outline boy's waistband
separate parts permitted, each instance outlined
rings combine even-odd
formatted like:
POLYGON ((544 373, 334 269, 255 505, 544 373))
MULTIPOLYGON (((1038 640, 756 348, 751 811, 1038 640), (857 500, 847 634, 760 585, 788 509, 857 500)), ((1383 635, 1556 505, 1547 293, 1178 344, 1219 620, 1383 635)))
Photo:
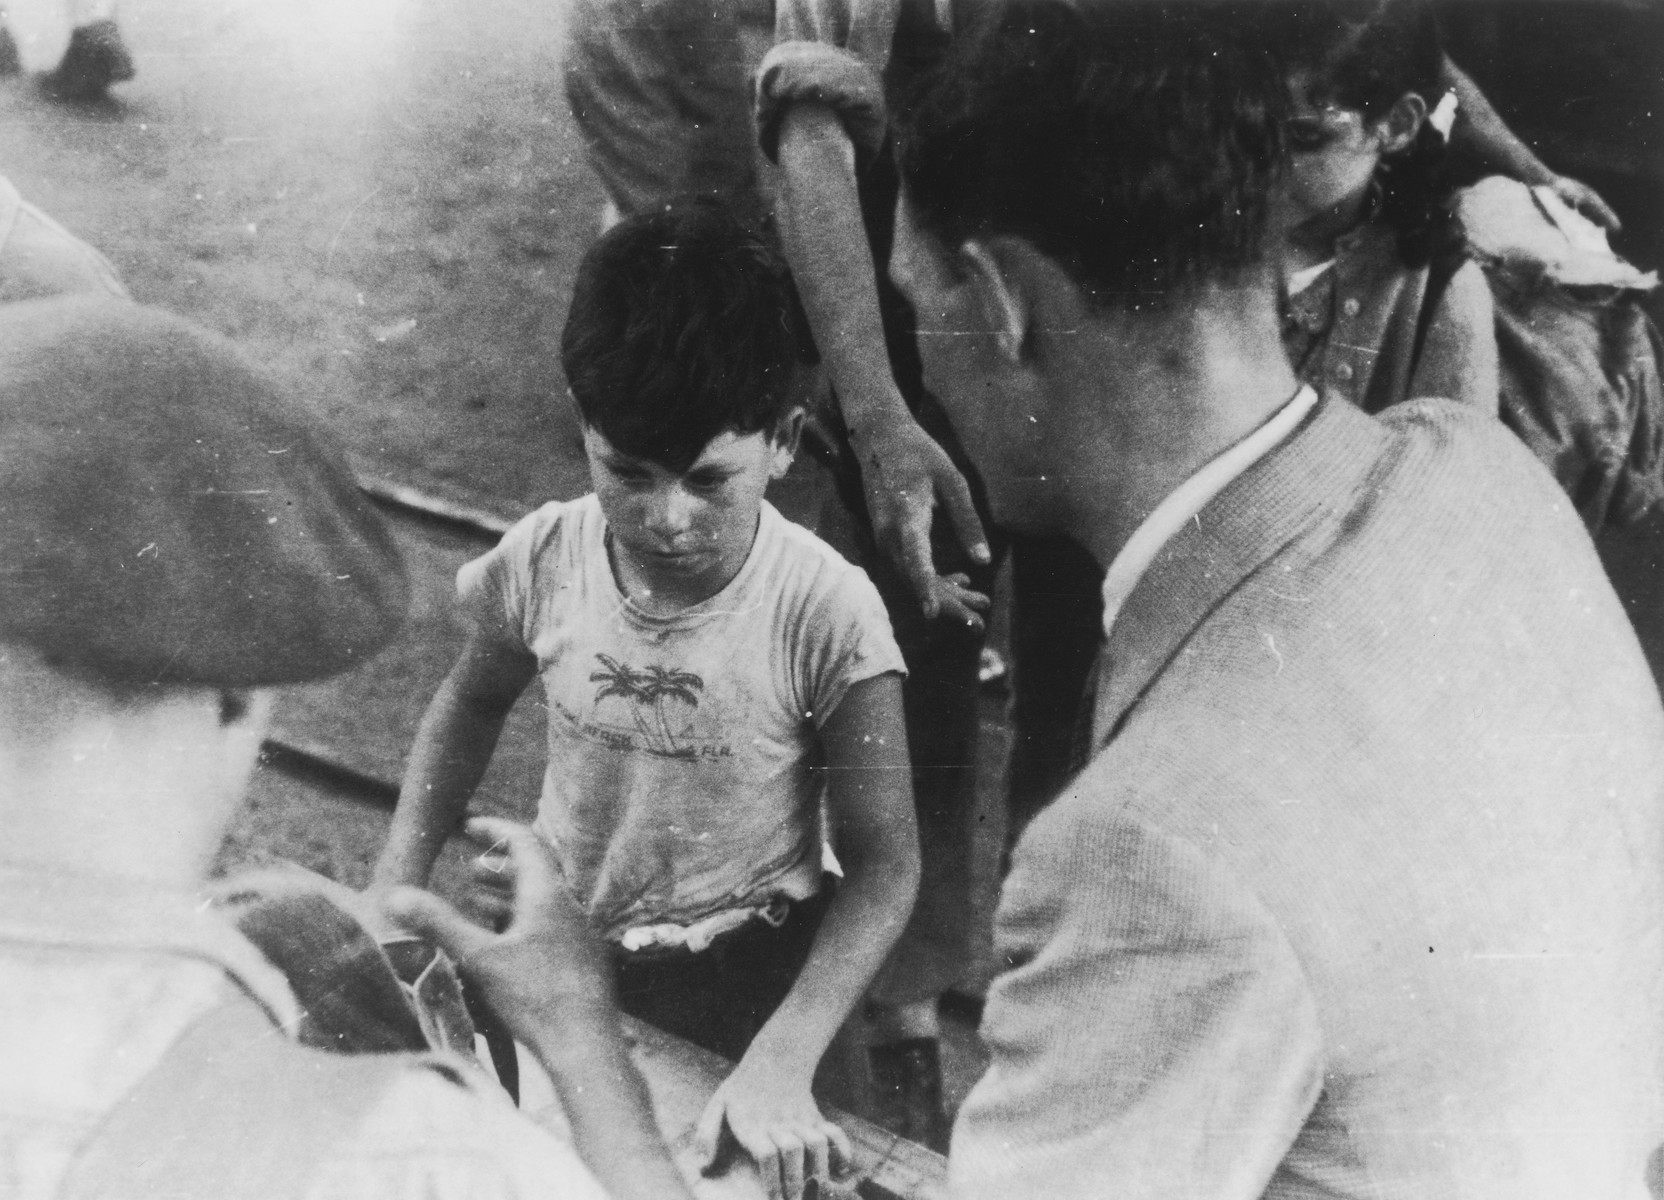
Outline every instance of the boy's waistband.
POLYGON ((739 934, 747 932, 763 935, 799 918, 817 920, 836 885, 836 876, 822 875, 820 890, 800 899, 778 893, 764 902, 722 910, 690 924, 663 923, 632 927, 612 942, 624 959, 630 960, 695 955, 719 947, 739 934))
POLYGON ((776 929, 784 923, 794 902, 788 897, 776 895, 763 904, 723 910, 690 924, 662 923, 633 927, 624 931, 617 943, 623 950, 633 953, 684 950, 695 953, 703 952, 718 938, 759 920, 776 929))

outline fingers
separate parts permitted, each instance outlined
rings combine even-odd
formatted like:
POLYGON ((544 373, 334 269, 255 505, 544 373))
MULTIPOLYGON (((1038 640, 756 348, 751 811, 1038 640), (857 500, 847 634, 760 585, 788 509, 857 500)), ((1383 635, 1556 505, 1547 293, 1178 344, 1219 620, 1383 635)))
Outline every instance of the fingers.
POLYGON ((901 570, 927 617, 933 618, 941 611, 930 541, 932 511, 927 498, 920 498, 903 493, 899 496, 886 496, 871 504, 875 527, 881 544, 901 570))
MULTIPOLYGON (((740 1145, 753 1160, 761 1180, 771 1200, 800 1200, 804 1193, 806 1179, 805 1166, 812 1153, 807 1149, 810 1140, 819 1142, 814 1156, 824 1163, 826 1156, 825 1138, 807 1139, 794 1130, 782 1129, 771 1131, 758 1131, 749 1136, 735 1135, 740 1145)), ((826 1178, 825 1173, 813 1175, 817 1180, 826 1178)))
POLYGON ((725 1098, 719 1090, 707 1103, 695 1127, 695 1141, 701 1172, 708 1172, 715 1166, 725 1112, 725 1098))
POLYGON ((801 1200, 809 1180, 826 1183, 853 1161, 852 1143, 842 1129, 829 1121, 775 1127, 739 1116, 736 1123, 728 1108, 727 1094, 720 1090, 706 1105, 695 1127, 694 1142, 701 1171, 708 1174, 717 1169, 722 1159, 725 1131, 740 1150, 751 1159, 769 1196, 778 1200, 801 1200))
POLYGON ((462 963, 490 943, 492 935, 465 917, 450 905, 432 894, 410 886, 400 886, 391 890, 382 901, 383 912, 422 938, 443 948, 453 960, 462 963))
POLYGON ((468 917, 487 929, 501 932, 509 922, 514 912, 514 894, 507 881, 500 877, 495 878, 483 877, 476 871, 457 903, 458 908, 468 917))
POLYGON ((982 523, 976 511, 970 488, 964 477, 943 454, 943 468, 938 471, 935 482, 938 495, 953 530, 973 561, 985 566, 993 560, 982 523))
POLYGON ((501 863, 501 875, 512 885, 516 909, 533 909, 546 904, 562 887, 558 868, 548 847, 529 826, 512 821, 490 817, 476 817, 467 822, 466 833, 486 851, 477 862, 476 869, 482 877, 488 872, 495 873, 497 864, 501 863))
POLYGON ((986 625, 981 613, 989 607, 989 598, 984 594, 970 589, 965 576, 939 577, 934 583, 940 614, 943 618, 965 625, 980 632, 986 625))
POLYGON ((991 600, 988 595, 975 590, 970 585, 969 577, 960 572, 952 575, 941 577, 940 583, 961 603, 980 612, 986 612, 991 606, 991 600))
POLYGON ((1599 224, 1611 232, 1619 232, 1622 228, 1622 223, 1617 213, 1596 193, 1591 190, 1587 193, 1585 206, 1590 216, 1599 224))
POLYGON ((854 1165, 853 1141, 842 1127, 832 1122, 823 1122, 822 1128, 827 1140, 827 1171, 830 1176, 842 1176, 852 1169, 854 1165))
POLYGON ((1609 231, 1616 232, 1621 230, 1622 224, 1617 214, 1594 189, 1579 180, 1564 176, 1555 178, 1552 187, 1561 199, 1609 231))

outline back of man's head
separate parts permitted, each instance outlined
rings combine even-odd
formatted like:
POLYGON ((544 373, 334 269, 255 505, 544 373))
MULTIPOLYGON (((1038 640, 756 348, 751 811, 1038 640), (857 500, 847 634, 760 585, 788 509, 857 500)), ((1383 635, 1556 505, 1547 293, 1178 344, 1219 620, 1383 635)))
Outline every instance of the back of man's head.
POLYGON ((1058 262, 1098 304, 1139 311, 1159 307, 1199 285, 1236 283, 1261 266, 1267 190, 1279 160, 1279 118, 1285 100, 1282 73, 1261 46, 1251 6, 1122 0, 1071 7, 1055 0, 1023 0, 1003 6, 989 23, 961 41, 903 118, 901 166, 908 201, 922 228, 952 248, 973 237, 1017 236, 1058 262))
POLYGON ((763 239, 711 201, 688 200, 627 219, 604 234, 586 254, 578 272, 562 344, 563 365, 582 418, 619 451, 682 472, 722 433, 772 432, 795 404, 802 344, 791 283, 784 263, 763 239))
POLYGON ((6 565, 0 644, 25 647, 52 668, 123 696, 179 687, 242 689, 323 678, 367 659, 399 630, 408 596, 396 549, 314 419, 223 339, 169 314, 118 301, 76 298, 0 306, 0 561, 6 565))

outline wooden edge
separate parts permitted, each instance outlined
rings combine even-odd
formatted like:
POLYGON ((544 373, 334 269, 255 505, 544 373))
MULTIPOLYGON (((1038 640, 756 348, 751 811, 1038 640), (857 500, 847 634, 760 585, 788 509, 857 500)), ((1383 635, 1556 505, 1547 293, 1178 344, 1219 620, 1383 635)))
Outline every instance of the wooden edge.
POLYGON ((374 500, 397 510, 417 516, 450 524, 494 542, 512 526, 517 518, 502 512, 471 504, 374 474, 359 472, 357 478, 360 489, 374 500))
MULTIPOLYGON (((623 1017, 624 1033, 653 1097, 660 1128, 674 1148, 688 1141, 706 1102, 732 1067, 724 1058, 632 1018, 623 1017)), ((866 1200, 946 1200, 946 1158, 841 1110, 824 1106, 827 1115, 845 1130, 854 1145, 855 1173, 854 1192, 866 1200)))

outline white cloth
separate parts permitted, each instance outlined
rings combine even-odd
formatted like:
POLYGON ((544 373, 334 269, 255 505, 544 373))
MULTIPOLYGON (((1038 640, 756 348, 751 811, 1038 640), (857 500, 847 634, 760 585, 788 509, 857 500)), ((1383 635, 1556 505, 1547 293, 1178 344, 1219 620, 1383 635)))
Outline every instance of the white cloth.
POLYGON ((628 601, 613 578, 606 549, 606 523, 595 497, 544 506, 515 526, 495 550, 463 568, 457 581, 464 605, 481 628, 526 648, 537 657, 548 705, 548 763, 536 827, 555 846, 569 881, 603 935, 617 939, 629 927, 672 923, 692 925, 718 911, 761 903, 776 895, 800 900, 818 891, 821 873, 819 729, 854 683, 905 668, 880 598, 866 575, 765 503, 752 549, 740 572, 718 595, 669 617, 646 614, 628 601))

